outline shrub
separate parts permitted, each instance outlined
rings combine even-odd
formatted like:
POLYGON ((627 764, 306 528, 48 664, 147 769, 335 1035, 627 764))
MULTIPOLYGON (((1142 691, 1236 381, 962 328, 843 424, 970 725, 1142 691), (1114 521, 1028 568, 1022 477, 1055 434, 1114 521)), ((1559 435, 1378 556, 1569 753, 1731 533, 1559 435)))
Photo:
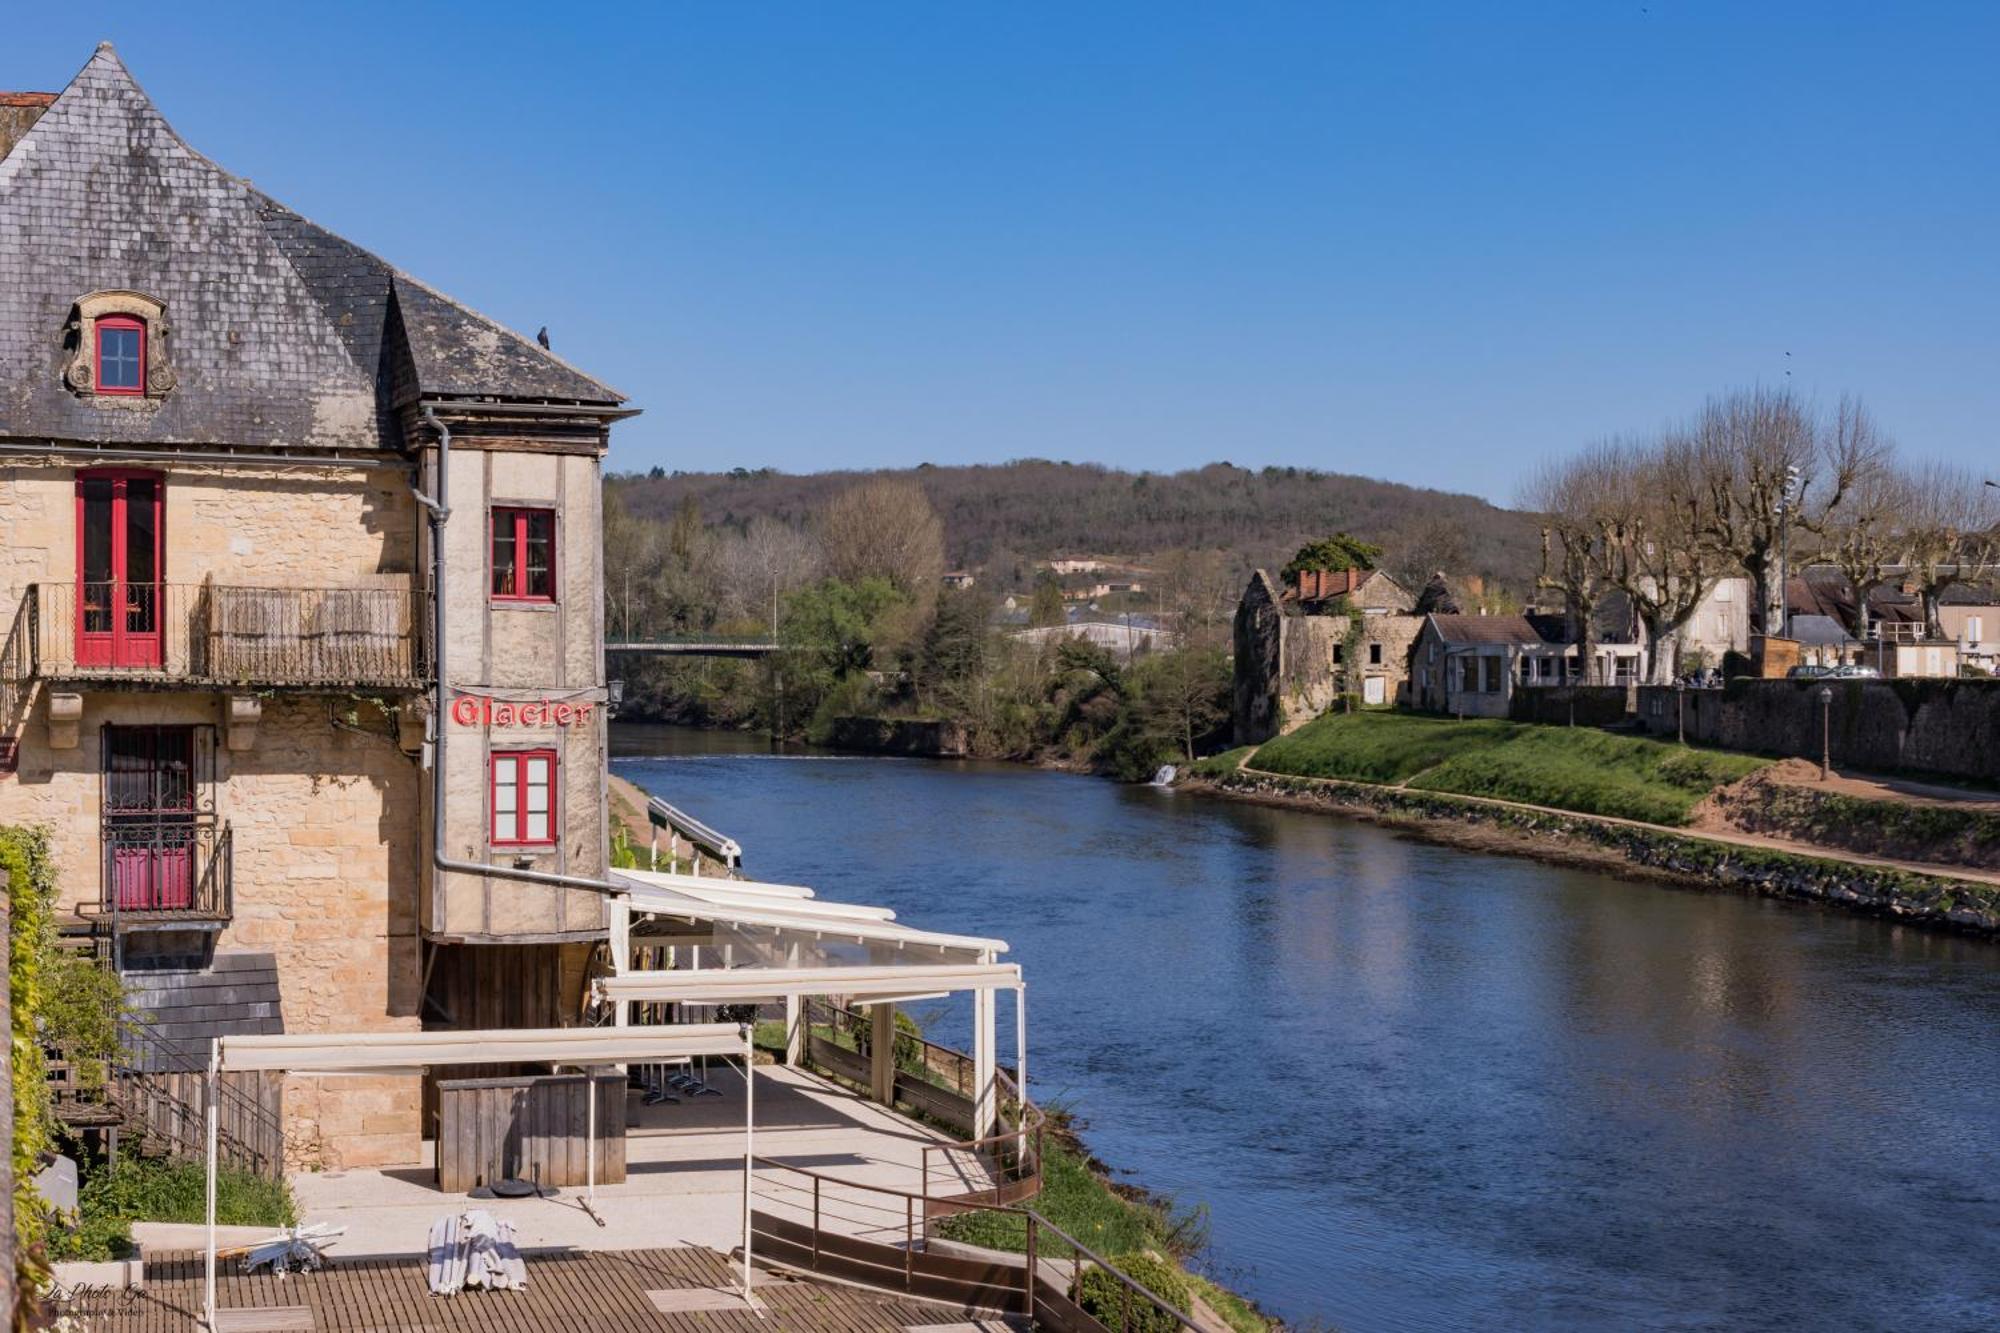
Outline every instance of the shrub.
MULTIPOLYGON (((1088 1313, 1111 1330, 1129 1329, 1131 1333, 1177 1333, 1181 1325, 1168 1314, 1134 1294, 1114 1276, 1094 1266, 1083 1272, 1076 1285, 1072 1298, 1088 1313)), ((1128 1277, 1180 1312, 1187 1314, 1191 1306, 1189 1285, 1177 1266, 1148 1252, 1134 1252, 1114 1257, 1111 1262, 1128 1277)))
MULTIPOLYGON (((201 1161, 154 1159, 126 1154, 92 1164, 79 1192, 79 1223, 74 1229, 54 1233, 49 1250, 56 1259, 110 1259, 129 1255, 133 1221, 198 1222, 205 1220, 205 1167, 201 1161)), ((297 1222, 296 1207, 287 1184, 238 1169, 222 1168, 217 1176, 217 1218, 219 1224, 281 1227, 297 1222)))

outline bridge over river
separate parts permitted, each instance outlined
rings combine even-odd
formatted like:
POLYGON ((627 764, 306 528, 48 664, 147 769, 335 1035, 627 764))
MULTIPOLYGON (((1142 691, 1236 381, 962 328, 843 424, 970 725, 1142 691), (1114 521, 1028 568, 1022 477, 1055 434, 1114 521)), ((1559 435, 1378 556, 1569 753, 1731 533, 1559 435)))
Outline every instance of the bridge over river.
POLYGON ((635 641, 612 641, 605 644, 606 655, 705 656, 745 659, 760 659, 777 651, 779 645, 774 639, 739 636, 671 636, 635 641))

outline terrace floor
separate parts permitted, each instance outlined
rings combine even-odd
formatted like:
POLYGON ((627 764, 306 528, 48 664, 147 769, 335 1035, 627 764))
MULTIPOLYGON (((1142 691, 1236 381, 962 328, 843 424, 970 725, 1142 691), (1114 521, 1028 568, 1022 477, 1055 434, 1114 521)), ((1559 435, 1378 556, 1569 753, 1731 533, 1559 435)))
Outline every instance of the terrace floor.
MULTIPOLYGON (((606 1223, 602 1228, 581 1208, 582 1186, 565 1187, 546 1198, 480 1199, 478 1205, 513 1223, 520 1248, 557 1246, 598 1251, 694 1246, 727 1253, 742 1238, 743 1092, 740 1073, 712 1064, 708 1080, 722 1094, 645 1107, 636 1092, 628 1094, 627 1180, 598 1186, 595 1207, 606 1223)), ((755 1155, 863 1185, 922 1194, 923 1147, 950 1141, 944 1135, 796 1067, 759 1065, 755 1071, 755 1155)), ((424 1254, 430 1227, 440 1216, 465 1206, 469 1196, 437 1189, 426 1144, 426 1161, 380 1169, 296 1174, 292 1179, 303 1222, 347 1227, 330 1252, 337 1256, 424 1254)), ((905 1220, 893 1197, 822 1185, 822 1226, 871 1238, 900 1240, 905 1220)), ((756 1207, 805 1220, 811 1216, 811 1181, 761 1165, 757 1173, 756 1207)), ((992 1184, 981 1163, 958 1154, 932 1152, 931 1194, 948 1195, 992 1184)))
MULTIPOLYGON (((429 1295, 422 1255, 338 1260, 322 1271, 276 1279, 266 1274, 245 1277, 226 1264, 218 1274, 218 1326, 227 1333, 299 1333, 374 1330, 425 1330, 429 1333, 465 1333, 493 1329, 524 1333, 738 1333, 787 1333, 798 1330, 852 1333, 1006 1327, 996 1316, 932 1302, 760 1273, 754 1288, 761 1313, 746 1308, 730 1289, 736 1270, 725 1256, 709 1250, 682 1248, 583 1252, 527 1252, 528 1285, 518 1292, 470 1291, 448 1299, 429 1295)), ((202 1255, 184 1252, 147 1261, 147 1288, 131 1296, 102 1289, 84 1293, 69 1308, 95 1333, 182 1333, 200 1327, 203 1307, 202 1255)))

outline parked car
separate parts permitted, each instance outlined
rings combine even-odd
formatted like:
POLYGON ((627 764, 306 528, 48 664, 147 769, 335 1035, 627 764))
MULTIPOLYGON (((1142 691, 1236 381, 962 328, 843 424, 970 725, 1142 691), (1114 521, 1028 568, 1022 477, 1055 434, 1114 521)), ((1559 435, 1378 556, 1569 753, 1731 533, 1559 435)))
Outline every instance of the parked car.
POLYGON ((1849 664, 1838 667, 1829 673, 1833 678, 1846 679, 1880 679, 1882 674, 1878 668, 1859 664, 1849 664))
POLYGON ((1835 675, 1835 669, 1815 664, 1802 664, 1791 667, 1787 673, 1787 679, 1804 680, 1818 679, 1835 675))

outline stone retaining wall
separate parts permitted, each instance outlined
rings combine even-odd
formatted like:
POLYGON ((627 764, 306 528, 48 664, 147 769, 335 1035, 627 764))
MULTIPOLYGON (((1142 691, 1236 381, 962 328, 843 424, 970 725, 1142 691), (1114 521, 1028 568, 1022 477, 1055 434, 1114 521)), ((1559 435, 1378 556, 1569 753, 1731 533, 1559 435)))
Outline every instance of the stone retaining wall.
POLYGON ((1885 680, 1759 680, 1743 678, 1730 681, 1725 689, 1687 690, 1678 702, 1671 687, 1641 687, 1637 708, 1638 720, 1655 735, 1675 735, 1677 708, 1685 708, 1686 739, 1739 750, 1820 759, 1823 741, 1828 741, 1833 763, 1878 772, 1912 770, 1983 779, 2000 779, 2000 680, 1912 678, 1885 680), (1824 720, 1819 692, 1824 686, 1833 695, 1824 720))
POLYGON ((1564 849, 1612 854, 1647 872, 1690 885, 1741 889, 1772 897, 1819 901, 1924 925, 1990 935, 2000 933, 2000 887, 1767 849, 1741 847, 1664 830, 1584 816, 1531 810, 1472 799, 1363 784, 1238 772, 1198 784, 1225 794, 1321 808, 1421 828, 1425 825, 1479 826, 1519 836, 1525 848, 1559 856, 1564 849))

